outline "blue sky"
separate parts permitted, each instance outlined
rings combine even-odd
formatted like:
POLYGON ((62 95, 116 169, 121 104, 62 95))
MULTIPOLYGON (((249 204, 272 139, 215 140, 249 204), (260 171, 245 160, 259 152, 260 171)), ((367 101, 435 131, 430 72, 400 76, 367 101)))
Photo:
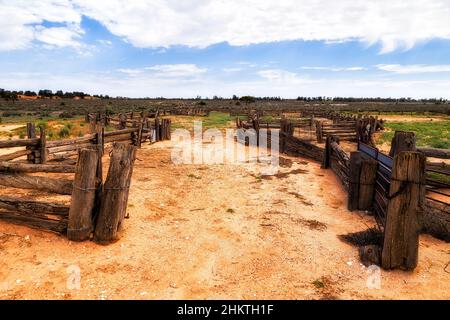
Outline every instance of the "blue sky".
POLYGON ((443 0, 411 1, 407 5, 401 0, 379 1, 374 5, 364 1, 341 0, 337 8, 335 2, 326 0, 311 1, 258 1, 158 0, 152 1, 134 0, 123 3, 114 0, 93 2, 80 0, 8 1, 0 0, 0 88, 34 90, 44 88, 135 97, 177 97, 249 95, 286 97, 309 96, 450 97, 450 4, 443 0))

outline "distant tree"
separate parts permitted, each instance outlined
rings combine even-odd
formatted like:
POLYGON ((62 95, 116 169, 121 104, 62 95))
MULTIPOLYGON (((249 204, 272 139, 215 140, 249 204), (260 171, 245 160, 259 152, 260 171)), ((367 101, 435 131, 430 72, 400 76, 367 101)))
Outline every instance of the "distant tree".
POLYGON ((239 99, 239 100, 246 103, 254 103, 256 101, 254 97, 252 96, 244 96, 239 99))
POLYGON ((48 97, 52 97, 53 95, 53 94, 52 90, 46 89, 42 90, 39 90, 39 96, 48 97))
POLYGON ((36 92, 30 91, 25 91, 24 94, 26 96, 32 97, 37 95, 36 92))

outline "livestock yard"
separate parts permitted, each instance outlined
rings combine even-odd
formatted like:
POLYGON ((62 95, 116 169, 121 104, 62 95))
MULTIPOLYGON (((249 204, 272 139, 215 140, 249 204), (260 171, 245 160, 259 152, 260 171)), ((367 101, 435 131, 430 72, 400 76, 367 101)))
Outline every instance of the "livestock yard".
POLYGON ((292 100, 232 100, 42 99, 42 100, 0 101, 0 299, 450 299, 450 105, 445 103, 395 102, 311 102, 292 100), (233 149, 243 150, 246 156, 242 161, 174 161, 174 152, 191 149, 191 141, 178 133, 198 134, 193 124, 202 123, 200 146, 204 153, 214 144, 214 154, 224 154, 225 142, 208 136, 211 128, 218 133, 232 132, 233 149), (265 160, 251 160, 261 149, 270 149, 270 156, 277 159, 277 170, 267 174, 265 160))

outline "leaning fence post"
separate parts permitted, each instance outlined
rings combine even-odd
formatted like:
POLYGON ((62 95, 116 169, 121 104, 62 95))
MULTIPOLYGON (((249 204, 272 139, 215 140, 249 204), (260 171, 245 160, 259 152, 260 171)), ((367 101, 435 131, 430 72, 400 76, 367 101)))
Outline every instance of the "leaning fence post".
POLYGON ((394 158, 394 162, 392 170, 392 175, 386 219, 384 239, 384 244, 382 254, 382 267, 386 269, 391 269, 398 268, 406 270, 412 270, 417 266, 418 258, 419 235, 421 230, 421 217, 422 211, 425 201, 425 175, 426 157, 419 152, 401 152, 394 158))
POLYGON ((128 198, 128 192, 130 185, 133 166, 135 159, 136 148, 135 146, 118 143, 114 143, 110 163, 108 174, 103 189, 100 211, 98 217, 94 233, 94 241, 105 244, 118 240, 118 231, 121 227, 125 214, 128 198))
POLYGON ((97 150, 87 149, 82 149, 79 154, 73 186, 69 215, 67 235, 69 240, 78 241, 87 240, 92 232, 93 225, 92 218, 93 220, 92 212, 95 200, 96 184, 96 175, 98 163, 98 154, 97 150))
POLYGON ((347 205, 349 211, 357 210, 358 208, 359 199, 360 177, 361 164, 362 160, 362 156, 360 152, 356 151, 350 153, 349 169, 349 179, 348 202, 348 207, 347 205))

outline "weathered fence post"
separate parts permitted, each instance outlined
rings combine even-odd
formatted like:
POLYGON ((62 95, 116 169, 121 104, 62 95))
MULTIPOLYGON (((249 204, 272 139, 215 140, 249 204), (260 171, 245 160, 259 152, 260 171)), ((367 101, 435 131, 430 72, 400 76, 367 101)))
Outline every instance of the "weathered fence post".
POLYGON ((155 138, 156 140, 154 141, 159 141, 161 140, 160 135, 160 119, 158 115, 155 119, 155 138))
POLYGON ((394 159, 386 220, 384 239, 384 244, 382 254, 382 267, 386 269, 391 269, 398 268, 406 270, 412 270, 417 266, 418 258, 419 235, 421 230, 421 216, 425 200, 425 175, 426 157, 419 152, 400 152, 394 159))
POLYGON ((127 119, 126 121, 126 115, 123 114, 119 114, 119 130, 127 129, 126 128, 127 119))
MULTIPOLYGON (((27 138, 30 139, 35 139, 36 137, 36 133, 35 124, 33 123, 27 123, 27 138)), ((26 147, 26 150, 31 150, 31 153, 27 155, 27 161, 34 163, 35 161, 36 151, 35 147, 26 147)))
POLYGON ((280 122, 280 126, 279 145, 279 152, 283 153, 285 150, 287 135, 287 122, 283 117, 280 122))
POLYGON ((95 150, 89 149, 82 149, 79 154, 75 175, 71 200, 67 233, 69 240, 78 241, 87 240, 92 232, 93 225, 92 218, 93 220, 92 212, 94 207, 96 187, 96 175, 98 164, 99 153, 95 150))
POLYGON ((327 136, 326 139, 324 151, 323 160, 321 167, 323 169, 328 169, 330 166, 331 148, 332 137, 331 136, 327 136))
POLYGON ((372 207, 374 196, 376 178, 378 163, 375 159, 366 159, 361 162, 360 176, 359 187, 359 195, 358 210, 368 210, 372 207))
POLYGON ((44 125, 40 125, 40 163, 45 164, 46 162, 46 132, 45 127, 44 125))
POLYGON ((316 136, 318 144, 323 142, 323 129, 322 122, 318 120, 315 122, 316 126, 316 136))
POLYGON ((105 244, 118 240, 118 231, 123 221, 125 215, 133 166, 135 159, 136 147, 124 144, 114 143, 110 163, 108 174, 103 190, 101 201, 101 205, 94 233, 94 241, 105 244))
POLYGON ((357 210, 359 201, 360 179, 360 175, 362 159, 362 154, 358 151, 350 153, 349 170, 349 179, 348 202, 348 207, 347 205, 349 211, 357 210))
POLYGON ((137 137, 136 146, 139 148, 141 148, 142 139, 142 135, 143 125, 141 121, 138 126, 138 130, 137 137))
POLYGON ((396 131, 394 136, 392 140, 391 147, 389 155, 393 157, 403 151, 415 151, 416 149, 416 141, 414 132, 396 131))

